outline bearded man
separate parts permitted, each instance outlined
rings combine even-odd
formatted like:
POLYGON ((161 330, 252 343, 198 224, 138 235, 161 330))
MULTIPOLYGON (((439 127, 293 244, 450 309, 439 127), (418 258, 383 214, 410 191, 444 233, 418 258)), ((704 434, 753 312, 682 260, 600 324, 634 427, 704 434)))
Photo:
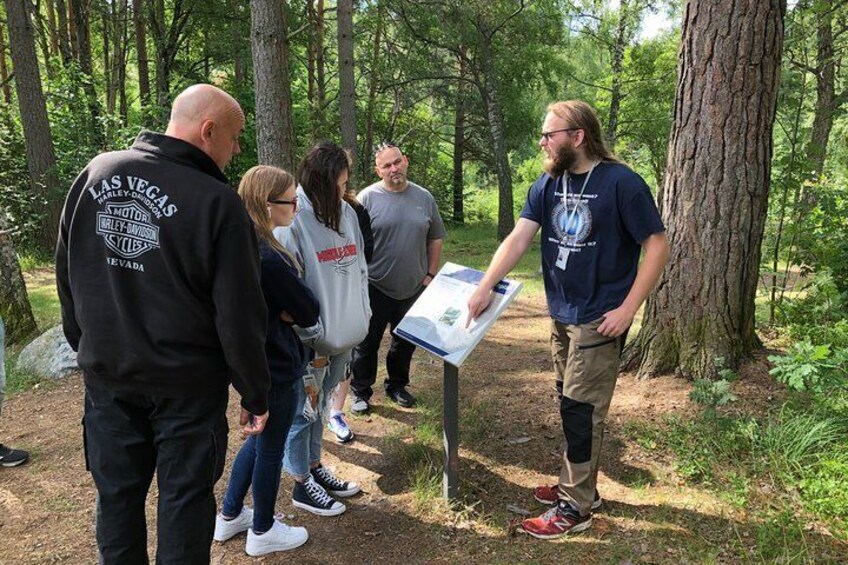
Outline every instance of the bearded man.
POLYGON ((591 525, 591 513, 602 503, 596 489, 604 425, 616 383, 620 353, 635 314, 657 282, 670 254, 664 227, 649 188, 639 175, 615 158, 604 144, 601 125, 594 108, 581 101, 562 101, 548 106, 539 143, 546 156, 544 172, 532 186, 516 227, 498 248, 478 289, 469 299, 469 323, 489 306, 492 288, 516 266, 540 228, 542 269, 549 312, 552 319, 551 345, 564 439, 562 468, 558 485, 536 487, 535 499, 553 507, 539 517, 524 520, 521 530, 537 538, 550 539, 585 530, 591 525))

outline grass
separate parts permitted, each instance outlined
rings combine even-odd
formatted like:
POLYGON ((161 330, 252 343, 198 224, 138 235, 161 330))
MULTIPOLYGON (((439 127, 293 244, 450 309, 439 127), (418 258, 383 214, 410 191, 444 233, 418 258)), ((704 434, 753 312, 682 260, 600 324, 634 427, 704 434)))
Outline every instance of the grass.
POLYGON ((820 404, 796 399, 760 418, 746 416, 685 419, 675 416, 667 417, 659 423, 630 423, 623 428, 626 438, 654 454, 665 453, 672 459, 677 475, 688 484, 709 489, 732 506, 752 512, 757 522, 757 562, 806 563, 809 557, 803 545, 810 520, 823 521, 838 539, 848 542, 848 525, 844 520, 848 512, 848 428, 845 411, 833 410, 833 404, 820 404))

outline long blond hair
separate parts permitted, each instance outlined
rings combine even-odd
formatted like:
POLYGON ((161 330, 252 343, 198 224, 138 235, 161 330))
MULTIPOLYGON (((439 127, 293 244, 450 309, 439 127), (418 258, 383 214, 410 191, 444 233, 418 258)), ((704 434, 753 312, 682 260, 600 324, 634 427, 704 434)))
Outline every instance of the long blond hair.
POLYGON ((597 114, 593 107, 581 100, 568 100, 551 103, 546 110, 565 120, 569 128, 583 129, 586 155, 589 159, 620 162, 606 145, 601 124, 597 114))
POLYGON ((285 192, 295 185, 295 179, 293 175, 283 169, 266 165, 257 165, 248 170, 243 177, 238 188, 238 192, 253 223, 258 237, 273 249, 284 256, 296 269, 300 273, 302 269, 296 257, 275 238, 272 231, 273 227, 269 219, 268 201, 280 198, 285 192))

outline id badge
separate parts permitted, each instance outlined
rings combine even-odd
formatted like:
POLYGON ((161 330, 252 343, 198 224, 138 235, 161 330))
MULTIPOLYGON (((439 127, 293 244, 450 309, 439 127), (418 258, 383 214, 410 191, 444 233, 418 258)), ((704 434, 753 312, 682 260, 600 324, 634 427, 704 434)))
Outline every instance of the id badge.
POLYGON ((570 252, 568 248, 560 246, 557 260, 555 264, 556 267, 562 270, 566 269, 570 252))

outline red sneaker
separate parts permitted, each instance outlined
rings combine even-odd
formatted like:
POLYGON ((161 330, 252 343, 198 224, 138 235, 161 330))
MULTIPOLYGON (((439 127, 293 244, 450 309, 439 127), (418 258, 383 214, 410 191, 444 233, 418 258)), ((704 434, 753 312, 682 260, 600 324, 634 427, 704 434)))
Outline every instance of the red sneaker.
MULTIPOLYGON (((553 505, 557 503, 559 499, 558 494, 558 485, 554 484, 555 485, 543 485, 537 486, 534 490, 534 499, 541 503, 548 505, 553 505)), ((603 502, 597 490, 595 490, 595 495, 591 506, 591 510, 594 511, 598 510, 601 506, 603 502)))
POLYGON ((575 509, 566 503, 560 503, 537 518, 527 519, 522 522, 521 531, 540 539, 554 539, 568 534, 577 533, 588 529, 592 522, 591 513, 581 517, 575 509))

